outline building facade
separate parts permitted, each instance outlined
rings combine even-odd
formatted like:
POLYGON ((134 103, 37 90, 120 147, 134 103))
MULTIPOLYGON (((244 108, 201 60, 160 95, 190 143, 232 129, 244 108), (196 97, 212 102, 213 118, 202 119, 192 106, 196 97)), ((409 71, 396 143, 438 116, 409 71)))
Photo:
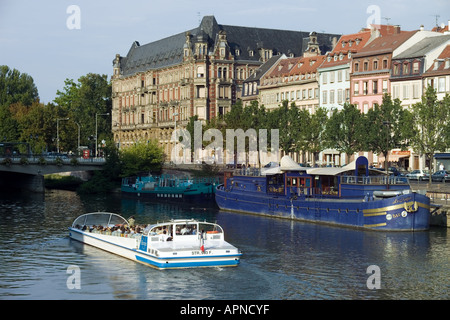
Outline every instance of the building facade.
MULTIPOLYGON (((224 115, 241 96, 243 82, 265 62, 277 55, 302 56, 309 39, 309 32, 292 31, 220 25, 213 16, 206 16, 197 28, 150 43, 141 46, 138 42, 134 42, 126 56, 117 55, 113 62, 112 91, 112 128, 115 141, 120 148, 128 146, 138 141, 157 139, 163 147, 166 154, 170 155, 174 144, 171 139, 175 126, 184 127, 191 116, 198 116, 199 120, 207 120, 224 115)), ((331 38, 335 36, 330 34, 317 34, 326 51, 331 44, 331 38)))

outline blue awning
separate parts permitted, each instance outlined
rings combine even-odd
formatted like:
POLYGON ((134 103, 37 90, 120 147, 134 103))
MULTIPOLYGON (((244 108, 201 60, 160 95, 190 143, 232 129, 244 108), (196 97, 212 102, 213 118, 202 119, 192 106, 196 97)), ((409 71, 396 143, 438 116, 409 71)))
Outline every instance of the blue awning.
POLYGON ((434 158, 437 159, 450 159, 450 153, 436 153, 435 155, 434 153, 434 158))

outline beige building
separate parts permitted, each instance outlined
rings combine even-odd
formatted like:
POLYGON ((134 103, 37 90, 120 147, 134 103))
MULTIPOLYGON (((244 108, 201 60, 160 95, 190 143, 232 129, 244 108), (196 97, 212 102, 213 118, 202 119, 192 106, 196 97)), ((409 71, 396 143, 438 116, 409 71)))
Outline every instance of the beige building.
MULTIPOLYGON (((138 141, 157 139, 164 148, 166 154, 170 155, 173 145, 170 140, 175 126, 184 128, 191 116, 197 116, 201 121, 224 115, 241 95, 243 81, 256 71, 262 64, 274 56, 285 54, 292 56, 301 56, 308 43, 308 32, 278 30, 219 25, 213 16, 206 16, 197 28, 150 43, 141 45, 135 40, 126 56, 117 55, 113 61, 112 92, 112 128, 115 141, 120 148, 128 146, 138 141)), ((333 35, 325 34, 317 34, 325 47, 333 35)))

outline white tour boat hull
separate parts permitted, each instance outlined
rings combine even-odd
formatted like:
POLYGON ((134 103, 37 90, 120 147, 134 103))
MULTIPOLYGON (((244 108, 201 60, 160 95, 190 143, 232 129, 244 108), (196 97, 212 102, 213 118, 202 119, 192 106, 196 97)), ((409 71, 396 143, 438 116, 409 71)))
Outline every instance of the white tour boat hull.
POLYGON ((217 267, 236 266, 239 264, 242 253, 235 247, 224 241, 207 240, 203 241, 203 251, 200 246, 200 241, 193 241, 183 244, 151 240, 151 236, 142 236, 138 238, 132 238, 116 236, 83 231, 76 228, 70 227, 69 232, 70 238, 78 241, 135 261, 139 262, 158 269, 188 268, 195 267, 217 267))

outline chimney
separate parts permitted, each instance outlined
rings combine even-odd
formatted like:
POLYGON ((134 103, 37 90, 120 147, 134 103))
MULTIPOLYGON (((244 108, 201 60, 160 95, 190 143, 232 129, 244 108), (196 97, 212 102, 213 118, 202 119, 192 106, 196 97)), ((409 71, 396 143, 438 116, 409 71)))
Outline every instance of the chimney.
POLYGON ((424 31, 424 26, 423 23, 420 27, 420 31, 424 31))
POLYGON ((394 28, 394 34, 400 34, 401 29, 399 25, 395 25, 394 28))

